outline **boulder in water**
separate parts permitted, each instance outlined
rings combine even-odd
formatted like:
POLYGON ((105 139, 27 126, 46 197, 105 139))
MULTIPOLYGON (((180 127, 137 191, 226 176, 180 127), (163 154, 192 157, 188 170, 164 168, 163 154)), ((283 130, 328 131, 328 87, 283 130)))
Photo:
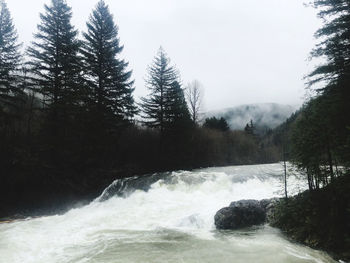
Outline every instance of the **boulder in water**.
POLYGON ((265 223, 266 213, 264 208, 259 201, 255 200, 239 200, 241 201, 232 202, 229 207, 221 208, 216 214, 214 219, 215 223, 217 229, 237 229, 265 223))

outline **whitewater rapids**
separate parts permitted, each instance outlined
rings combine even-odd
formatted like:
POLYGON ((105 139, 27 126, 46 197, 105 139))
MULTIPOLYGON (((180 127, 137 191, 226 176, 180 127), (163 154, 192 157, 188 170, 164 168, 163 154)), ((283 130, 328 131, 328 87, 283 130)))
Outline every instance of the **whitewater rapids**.
MULTIPOLYGON (((327 254, 290 242, 277 230, 266 225, 249 228, 237 231, 217 231, 214 225, 214 216, 217 210, 228 205, 232 201, 243 199, 259 199, 283 196, 283 167, 279 164, 239 166, 182 171, 116 181, 102 193, 100 197, 84 207, 73 209, 63 215, 50 216, 3 224, 0 224, 0 263, 93 263, 164 262, 209 262, 222 263, 227 262, 240 263, 255 262, 278 263, 319 262, 335 262, 327 254)), ((307 182, 294 172, 288 179, 289 194, 295 194, 307 188, 307 182)))

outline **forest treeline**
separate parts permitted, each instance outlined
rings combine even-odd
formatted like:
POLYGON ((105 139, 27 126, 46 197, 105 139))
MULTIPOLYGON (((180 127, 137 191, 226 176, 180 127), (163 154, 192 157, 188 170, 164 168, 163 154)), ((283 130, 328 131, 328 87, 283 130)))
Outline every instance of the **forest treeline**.
POLYGON ((309 88, 317 94, 308 100, 300 110, 269 135, 266 140, 270 143, 280 141, 284 147, 282 147, 284 153, 297 166, 308 181, 309 190, 279 202, 275 209, 273 226, 277 226, 293 239, 315 248, 325 250, 338 260, 348 261, 350 257, 350 163, 350 9, 350 2, 346 0, 315 0, 312 5, 318 9, 318 15, 325 22, 315 35, 319 42, 310 55, 315 58, 322 58, 323 63, 317 66, 307 77, 309 88))
POLYGON ((312 58, 322 58, 323 62, 314 69, 306 78, 309 89, 315 93, 303 106, 299 111, 294 114, 283 124, 266 136, 267 144, 281 145, 288 159, 294 162, 306 176, 310 190, 316 190, 329 184, 337 177, 349 173, 350 161, 350 46, 350 2, 343 0, 338 1, 330 0, 315 0, 312 5, 319 10, 318 15, 324 22, 323 26, 314 34, 319 41, 311 53, 312 58))
POLYGON ((201 93, 196 80, 184 89, 178 70, 173 66, 164 50, 160 48, 146 73, 146 85, 150 93, 136 104, 133 94, 135 88, 128 62, 120 57, 123 49, 118 36, 118 28, 108 7, 104 1, 99 1, 88 19, 85 30, 80 35, 71 22, 72 10, 64 0, 52 0, 49 5, 45 5, 32 43, 24 49, 18 41, 18 36, 6 3, 0 0, 0 168, 0 195, 3 202, 1 214, 7 214, 10 208, 19 210, 53 204, 53 200, 63 204, 70 200, 94 197, 114 179, 133 175, 159 171, 234 164, 247 164, 277 161, 279 156, 268 153, 275 150, 261 146, 260 139, 253 131, 230 131, 225 120, 216 118, 208 119, 201 126, 200 115, 201 93))

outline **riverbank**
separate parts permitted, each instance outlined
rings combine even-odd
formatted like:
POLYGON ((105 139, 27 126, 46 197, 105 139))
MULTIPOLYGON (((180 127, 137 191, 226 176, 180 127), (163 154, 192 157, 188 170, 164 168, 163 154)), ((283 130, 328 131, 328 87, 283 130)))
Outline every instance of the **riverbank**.
MULTIPOLYGON (((80 207, 87 204, 100 195, 105 188, 111 184, 114 180, 139 175, 146 175, 151 173, 155 173, 178 170, 189 170, 211 166, 240 165, 257 164, 260 160, 252 158, 250 154, 241 156, 239 160, 219 158, 220 154, 208 156, 199 162, 194 159, 200 159, 197 154, 193 154, 193 157, 189 158, 186 152, 180 157, 173 158, 174 154, 170 153, 165 155, 159 160, 160 154, 150 151, 149 155, 144 155, 138 151, 134 150, 139 154, 133 158, 124 156, 128 161, 121 164, 115 164, 111 158, 103 164, 90 164, 87 160, 78 166, 76 165, 68 165, 65 161, 55 165, 49 165, 39 159, 35 161, 18 162, 8 167, 0 177, 0 199, 2 203, 0 207, 0 220, 21 219, 28 217, 57 214, 61 214, 72 208, 80 207), (178 161, 186 158, 187 161, 178 161)), ((137 142, 132 142, 130 147, 134 145, 137 142)), ((115 157, 117 161, 122 157, 115 157)), ((147 150, 151 147, 145 147, 147 150)))
POLYGON ((56 214, 62 214, 73 208, 81 207, 89 203, 101 194, 103 190, 115 180, 118 179, 155 172, 163 172, 164 170, 130 168, 128 169, 98 169, 94 168, 78 170, 57 170, 46 167, 38 167, 26 167, 13 170, 4 177, 0 189, 0 195, 2 202, 0 209, 0 222, 24 219, 28 217, 46 216, 56 214), (6 177, 9 180, 5 181, 6 177))
POLYGON ((271 226, 279 228, 291 239, 316 249, 324 250, 337 260, 343 260, 350 261, 350 174, 337 178, 329 185, 317 191, 306 191, 286 200, 282 200, 275 206, 273 219, 270 223, 271 226))

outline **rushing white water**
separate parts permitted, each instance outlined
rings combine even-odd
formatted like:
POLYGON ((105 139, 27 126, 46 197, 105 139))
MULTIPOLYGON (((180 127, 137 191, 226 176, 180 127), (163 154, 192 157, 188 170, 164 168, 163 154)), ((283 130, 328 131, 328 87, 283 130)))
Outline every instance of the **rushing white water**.
MULTIPOLYGON (((265 225, 237 231, 221 231, 215 230, 213 218, 217 210, 228 205, 232 201, 242 199, 260 199, 281 196, 283 192, 282 175, 282 166, 278 164, 245 166, 203 169, 190 172, 185 171, 147 176, 147 180, 134 178, 115 182, 95 201, 84 207, 71 210, 65 214, 14 222, 0 225, 0 262, 9 263, 54 263, 119 262, 123 263, 132 262, 248 262, 288 263, 297 262, 335 262, 324 253, 288 241, 278 230, 265 225), (149 190, 136 190, 141 188, 149 190)), ((293 175, 288 178, 289 193, 294 194, 306 188, 306 182, 293 175)))

